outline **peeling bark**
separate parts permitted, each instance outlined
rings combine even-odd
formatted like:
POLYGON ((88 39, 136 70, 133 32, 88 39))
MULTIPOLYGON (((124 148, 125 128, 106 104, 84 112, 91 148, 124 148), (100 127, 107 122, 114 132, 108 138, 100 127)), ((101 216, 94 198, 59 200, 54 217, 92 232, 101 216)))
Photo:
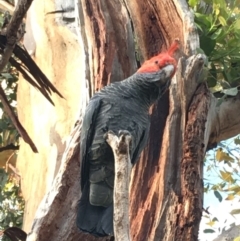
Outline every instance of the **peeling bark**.
MULTIPOLYGON (((170 109, 166 104, 164 108, 169 108, 169 112, 158 112, 160 116, 166 115, 165 122, 157 122, 162 119, 156 117, 157 110, 155 109, 152 116, 149 144, 142 155, 140 160, 134 168, 134 173, 132 183, 138 183, 131 188, 131 207, 130 212, 132 220, 131 229, 133 240, 143 241, 148 239, 153 240, 190 240, 183 233, 180 237, 175 231, 178 224, 183 217, 178 215, 179 209, 186 194, 182 195, 181 191, 183 187, 180 181, 182 177, 181 161, 184 156, 185 131, 187 133, 188 119, 187 114, 189 110, 190 103, 194 101, 194 97, 190 100, 189 96, 193 96, 199 84, 198 77, 203 65, 204 56, 200 55, 196 55, 187 59, 183 58, 179 59, 178 69, 170 87, 170 109), (163 131, 161 136, 157 130, 163 131)), ((197 161, 196 165, 197 171, 201 170, 201 162, 197 161)), ((201 146, 203 139, 198 139, 196 144, 201 146)), ((196 193, 197 196, 201 196, 202 187, 196 193)), ((197 217, 197 222, 200 222, 201 215, 197 217)), ((191 230, 192 236, 196 230, 191 230)), ((202 177, 202 170, 198 177, 202 177)), ((194 205, 191 200, 190 205, 194 205)), ((157 105, 163 104, 162 101, 157 105)))
POLYGON ((177 216, 175 240, 182 240, 182 236, 187 240, 198 240, 198 231, 202 213, 203 201, 203 161, 205 154, 204 135, 206 122, 210 104, 210 94, 205 84, 201 84, 198 88, 195 93, 192 101, 188 110, 187 122, 184 135, 183 150, 183 157, 181 161, 181 194, 179 197, 179 204, 177 212, 177 216))
POLYGON ((87 46, 86 53, 88 58, 91 94, 100 89, 107 84, 124 79, 134 73, 136 69, 136 64, 133 35, 129 16, 128 16, 127 11, 122 2, 117 0, 109 1, 105 1, 85 0, 78 3, 84 18, 84 25, 82 30, 86 39, 85 43, 87 46))
POLYGON ((90 241, 112 241, 111 237, 103 238, 96 238, 88 234, 82 233, 76 228, 76 221, 77 203, 80 197, 80 181, 79 170, 80 166, 79 159, 79 147, 81 124, 81 117, 80 117, 71 134, 71 138, 63 155, 63 161, 55 178, 51 189, 45 196, 39 206, 34 219, 31 231, 27 237, 27 241, 43 241, 47 240, 56 241, 60 240, 65 241, 87 240, 90 241))
POLYGON ((76 216, 76 212, 77 198, 73 199, 73 197, 79 197, 79 185, 76 181, 76 177, 79 181, 79 159, 78 161, 79 153, 79 135, 81 127, 81 122, 76 124, 76 125, 71 135, 72 137, 65 152, 63 157, 64 161, 61 166, 52 186, 51 190, 45 196, 40 205, 35 217, 32 228, 31 232, 28 234, 27 241, 48 240, 69 240, 69 241, 73 240, 73 234, 77 232, 77 228, 75 224, 76 216), (60 226, 64 227, 66 224, 68 228, 60 228, 60 226))

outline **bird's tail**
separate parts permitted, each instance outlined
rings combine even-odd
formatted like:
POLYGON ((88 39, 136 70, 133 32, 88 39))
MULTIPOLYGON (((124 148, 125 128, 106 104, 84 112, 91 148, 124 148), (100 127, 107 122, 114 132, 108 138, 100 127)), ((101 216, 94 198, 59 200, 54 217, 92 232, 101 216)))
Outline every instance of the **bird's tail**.
POLYGON ((100 237, 113 235, 113 204, 112 204, 108 207, 106 207, 94 206, 89 203, 89 184, 86 184, 83 190, 81 199, 80 199, 78 207, 77 218, 77 225, 80 230, 91 234, 100 237))

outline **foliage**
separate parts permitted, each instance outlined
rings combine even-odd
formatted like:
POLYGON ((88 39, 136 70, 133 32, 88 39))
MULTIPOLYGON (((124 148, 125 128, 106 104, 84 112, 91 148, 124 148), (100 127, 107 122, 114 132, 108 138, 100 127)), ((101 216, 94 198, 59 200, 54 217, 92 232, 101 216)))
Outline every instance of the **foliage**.
MULTIPOLYGON (((20 188, 20 181, 18 176, 14 173, 8 173, 5 171, 6 165, 8 161, 13 159, 13 154, 16 160, 16 151, 12 150, 5 151, 0 152, 0 212, 0 231, 12 226, 18 227, 22 226, 23 219, 24 201, 21 195, 20 188)), ((18 74, 17 70, 8 64, 0 75, 0 83, 2 86, 9 102, 16 114, 16 98, 17 88, 18 74)), ((18 145, 19 139, 19 135, 16 129, 13 125, 10 119, 4 112, 3 107, 1 102, 0 105, 0 147, 4 147, 11 144, 18 145)), ((0 237, 1 240, 10 240, 6 237, 0 237)), ((3 20, 2 15, 0 15, 0 25, 3 20)), ((16 164, 14 163, 11 161, 12 164, 16 164)))
MULTIPOLYGON (((219 143, 218 147, 214 150, 209 151, 206 156, 204 164, 206 172, 204 175, 205 177, 204 184, 204 188, 205 194, 212 191, 219 202, 222 202, 222 200, 231 201, 235 200, 240 201, 240 176, 239 172, 240 166, 240 160, 239 156, 240 150, 240 136, 238 136, 233 139, 229 140, 219 143)), ((217 217, 212 217, 210 213, 203 216, 209 220, 206 224, 211 227, 203 231, 206 233, 211 233, 215 232, 215 228, 214 228, 218 221, 217 217)), ((233 208, 230 213, 233 216, 240 214, 240 208, 233 208)))
POLYGON ((240 45, 240 0, 232 0, 228 1, 224 0, 189 0, 189 5, 194 9, 195 15, 195 21, 200 37, 200 52, 203 51, 208 58, 208 74, 207 81, 208 85, 217 97, 228 95, 234 96, 238 93, 238 89, 234 87, 240 86, 240 51, 239 53, 240 45), (223 94, 219 95, 219 90, 223 94))
MULTIPOLYGON (((19 178, 15 177, 17 176, 13 174, 8 174, 5 170, 1 168, 0 171, 0 225, 0 229, 3 230, 9 227, 15 226, 16 227, 21 227, 22 225, 23 220, 24 202, 20 192, 19 178)), ((9 240, 5 237, 3 237, 2 240, 9 240)))
MULTIPOLYGON (((11 105, 15 112, 16 114, 16 97, 17 85, 18 75, 16 71, 13 67, 9 66, 9 68, 5 70, 6 72, 1 73, 0 78, 0 82, 11 105)), ((10 119, 4 112, 3 107, 1 102, 0 105, 0 112, 1 116, 0 123, 0 147, 3 146, 11 144, 11 143, 16 145, 18 143, 19 135, 16 129, 13 125, 10 119)))
MULTIPOLYGON (((3 230, 9 227, 14 226, 21 227, 23 219, 24 201, 21 195, 20 190, 19 178, 13 173, 7 173, 3 167, 6 167, 7 162, 10 160, 12 164, 15 164, 14 160, 16 159, 16 151, 12 150, 8 150, 6 151, 0 152, 0 211, 0 230, 3 230)), ((0 148, 11 144, 18 145, 19 135, 9 118, 2 110, 0 122, 0 148)), ((11 104, 16 112, 16 98, 17 82, 16 74, 11 74, 11 71, 16 71, 10 66, 6 73, 2 73, 0 77, 0 81, 11 104)), ((5 236, 0 240, 5 241, 10 240, 5 236)), ((2 109, 2 106, 0 102, 0 109, 2 109)))
MULTIPOLYGON (((17 111, 16 108, 16 103, 17 83, 19 74, 17 70, 8 63, 0 75, 0 81, 2 88, 3 88, 8 100, 12 107, 16 114, 17 111)), ((1 116, 0 123, 0 147, 11 144, 18 144, 19 135, 16 129, 13 125, 10 119, 4 112, 2 103, 0 101, 0 118, 1 116)), ((0 28, 4 22, 3 13, 0 13, 0 28)), ((11 0, 10 3, 12 3, 11 0)))

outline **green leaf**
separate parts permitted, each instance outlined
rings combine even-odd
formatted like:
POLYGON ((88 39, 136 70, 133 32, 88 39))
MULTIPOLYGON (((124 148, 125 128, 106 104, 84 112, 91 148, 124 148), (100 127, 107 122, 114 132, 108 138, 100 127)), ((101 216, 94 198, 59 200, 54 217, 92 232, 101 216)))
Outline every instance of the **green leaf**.
POLYGON ((209 190, 209 183, 208 185, 204 187, 204 192, 208 192, 209 190))
POLYGON ((210 221, 207 223, 205 224, 207 225, 211 227, 212 227, 216 224, 215 223, 212 219, 212 221, 210 221))
POLYGON ((229 154, 223 151, 222 148, 219 148, 216 152, 216 160, 220 162, 223 161, 229 161, 233 162, 235 160, 230 156, 229 155, 229 154))
POLYGON ((240 19, 237 19, 234 25, 234 29, 236 30, 240 30, 240 19))
POLYGON ((227 189, 229 191, 234 191, 236 193, 240 192, 240 186, 236 185, 234 186, 233 186, 227 189))
POLYGON ((204 2, 208 4, 212 4, 212 0, 204 0, 204 2))
POLYGON ((218 202, 222 202, 222 197, 220 193, 216 190, 214 192, 215 197, 220 201, 218 202))
POLYGON ((198 1, 199 0, 189 0, 188 2, 189 6, 193 8, 197 5, 198 1))
POLYGON ((212 63, 211 62, 209 73, 207 80, 208 87, 215 87, 217 83, 217 70, 214 64, 212 63))
POLYGON ((204 49, 198 48, 196 48, 196 52, 201 54, 205 54, 206 53, 202 50, 204 49))
POLYGON ((230 201, 234 199, 236 197, 232 194, 229 194, 227 198, 224 200, 230 200, 230 201))
POLYGON ((218 19, 222 26, 226 26, 227 24, 226 20, 223 18, 225 17, 219 16, 218 19))
POLYGON ((232 173, 230 172, 225 171, 225 172, 221 170, 220 169, 221 178, 225 181, 231 183, 235 182, 234 181, 233 176, 232 178, 232 173))
POLYGON ((195 22, 195 24, 200 31, 203 32, 204 32, 203 28, 200 26, 202 25, 200 25, 195 22))
POLYGON ((212 229, 204 229, 203 232, 206 233, 214 233, 216 232, 212 229))
POLYGON ((2 76, 6 79, 12 79, 12 75, 9 73, 1 73, 1 77, 2 76))
POLYGON ((240 214, 240 209, 233 209, 230 213, 231 215, 235 215, 240 214))
POLYGON ((235 146, 236 145, 240 145, 240 138, 238 137, 234 139, 235 146))
POLYGON ((195 13, 195 22, 201 26, 201 27, 207 29, 205 30, 210 29, 211 25, 211 22, 209 16, 207 15, 196 12, 195 13))
POLYGON ((4 187, 5 191, 9 192, 12 192, 14 188, 15 184, 13 182, 9 182, 5 185, 5 189, 4 187))
POLYGON ((226 89, 222 90, 222 94, 223 93, 229 96, 236 96, 238 93, 238 88, 236 87, 234 88, 226 89))
POLYGON ((212 3, 213 3, 213 7, 214 9, 219 8, 220 8, 221 12, 221 14, 224 14, 226 11, 226 6, 227 8, 226 1, 224 0, 213 0, 212 3))
POLYGON ((8 175, 3 168, 0 168, 0 188, 2 189, 6 184, 8 180, 8 175))
POLYGON ((13 93, 9 94, 10 99, 12 100, 16 100, 16 93, 13 93))
POLYGON ((224 33, 222 28, 219 28, 213 32, 211 36, 212 37, 210 38, 215 40, 219 38, 219 36, 220 38, 223 33, 224 33))
POLYGON ((203 48, 203 50, 208 57, 212 52, 214 49, 216 44, 216 40, 214 39, 209 38, 211 37, 205 36, 201 36, 200 39, 200 46, 202 50, 203 48))

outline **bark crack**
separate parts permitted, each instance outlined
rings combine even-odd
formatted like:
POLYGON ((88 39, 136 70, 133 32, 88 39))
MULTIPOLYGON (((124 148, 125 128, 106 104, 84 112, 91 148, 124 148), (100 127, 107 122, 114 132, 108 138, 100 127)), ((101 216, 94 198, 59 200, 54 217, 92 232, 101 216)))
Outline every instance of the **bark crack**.
POLYGON ((177 222, 177 227, 175 237, 185 237, 185 240, 188 241, 197 240, 197 232, 194 231, 199 228, 199 225, 201 217, 203 203, 202 202, 202 175, 201 177, 203 163, 202 163, 205 153, 204 145, 202 145, 202 140, 204 140, 205 126, 207 121, 207 117, 209 109, 210 97, 209 91, 206 86, 206 84, 201 84, 197 89, 195 93, 189 108, 188 115, 188 119, 186 126, 183 147, 184 152, 183 157, 181 163, 181 186, 182 206, 181 206, 179 218, 177 222))

